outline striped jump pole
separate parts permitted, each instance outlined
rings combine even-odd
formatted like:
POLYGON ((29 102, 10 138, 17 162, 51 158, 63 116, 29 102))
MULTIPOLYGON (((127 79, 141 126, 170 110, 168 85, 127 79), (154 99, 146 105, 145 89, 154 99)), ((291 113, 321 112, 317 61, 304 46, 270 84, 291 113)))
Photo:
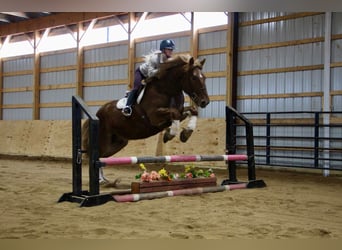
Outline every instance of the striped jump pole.
POLYGON ((134 164, 139 163, 150 163, 183 162, 189 162, 212 161, 245 161, 248 159, 247 155, 171 155, 167 156, 157 156, 135 157, 114 157, 100 158, 100 162, 104 164, 105 166, 116 165, 134 164))
POLYGON ((247 187, 247 183, 238 183, 240 184, 235 184, 219 186, 205 187, 190 188, 184 189, 174 190, 158 192, 145 193, 135 194, 117 195, 113 195, 113 199, 118 202, 134 202, 142 200, 150 200, 152 199, 168 197, 184 195, 192 195, 199 194, 216 192, 220 192, 238 189, 243 189, 247 187))

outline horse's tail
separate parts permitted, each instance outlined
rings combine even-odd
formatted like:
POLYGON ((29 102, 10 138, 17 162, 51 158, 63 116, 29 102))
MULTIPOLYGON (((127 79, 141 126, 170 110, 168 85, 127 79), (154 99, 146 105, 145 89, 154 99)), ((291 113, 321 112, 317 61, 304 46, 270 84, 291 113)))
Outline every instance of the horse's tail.
POLYGON ((89 138, 89 119, 87 119, 84 123, 82 127, 82 149, 88 157, 89 138))

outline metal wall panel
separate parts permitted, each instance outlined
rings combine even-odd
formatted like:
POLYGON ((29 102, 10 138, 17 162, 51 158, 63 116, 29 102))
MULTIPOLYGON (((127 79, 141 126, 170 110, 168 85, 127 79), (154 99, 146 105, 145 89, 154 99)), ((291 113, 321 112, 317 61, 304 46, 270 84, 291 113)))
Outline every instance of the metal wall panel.
POLYGON ((68 88, 64 89, 60 89, 46 90, 41 90, 40 93, 40 102, 43 103, 53 103, 70 102, 72 95, 75 95, 75 88, 68 88))
MULTIPOLYGON (((331 61, 334 62, 341 62, 342 60, 342 39, 337 39, 339 40, 333 40, 331 46, 331 61)), ((342 35, 342 32, 341 33, 342 35)))
POLYGON ((117 60, 123 59, 127 59, 128 57, 128 45, 124 44, 121 45, 118 45, 106 47, 89 49, 85 49, 84 52, 84 63, 92 63, 117 60))
MULTIPOLYGON (((263 70, 291 67, 318 65, 323 64, 324 46, 322 42, 303 44, 293 46, 287 46, 265 49, 248 50, 239 52, 238 57, 238 71, 263 70)), ((311 71, 246 75, 238 77, 238 96, 262 95, 287 94, 309 92, 321 92, 323 79, 322 70, 313 70, 311 71)), ((276 42, 283 42, 317 37, 321 37, 324 33, 324 14, 317 15, 274 22, 241 27, 240 32, 239 41, 241 46, 265 44, 276 42)), ((297 98, 280 98, 264 100, 260 99, 243 99, 238 101, 238 107, 241 112, 246 112, 279 111, 283 110, 292 111, 300 109, 309 110, 315 109, 320 110, 321 101, 317 101, 317 97, 299 97, 297 98)), ((247 21, 252 21, 251 17, 260 14, 260 18, 265 15, 258 13, 240 13, 240 20, 247 21)))
MULTIPOLYGON (((324 14, 314 16, 302 17, 273 22, 259 24, 240 27, 239 32, 239 46, 248 46, 278 43, 283 43, 283 47, 278 47, 263 49, 251 49, 238 52, 238 71, 241 72, 298 67, 316 65, 322 65, 324 57, 324 42, 319 42, 285 46, 287 42, 324 36, 324 23, 325 19, 324 14)), ((296 71, 294 70, 289 72, 269 73, 265 74, 259 73, 243 75, 238 77, 237 88, 237 95, 241 97, 237 102, 237 109, 241 112, 273 112, 308 111, 320 111, 322 107, 322 98, 319 96, 309 96, 305 97, 295 96, 291 96, 291 94, 313 93, 321 93, 323 86, 323 70, 316 70, 296 71)), ((270 132, 275 136, 280 136, 284 135, 291 136, 309 134, 308 137, 313 136, 313 132, 308 129, 300 128, 278 127, 270 132)), ((287 156, 306 157, 311 156, 313 152, 297 151, 288 151, 274 150, 271 154, 283 155, 285 158, 271 158, 271 164, 279 164, 289 161, 287 156)), ((290 147, 312 146, 313 141, 297 141, 277 139, 272 141, 272 145, 281 147, 292 146, 290 147)), ((240 13, 240 21, 252 21, 260 19, 269 18, 269 16, 259 13, 240 13)), ((266 136, 265 131, 255 129, 254 135, 266 136)), ((306 159, 297 159, 292 162, 310 163, 306 159)), ((265 145, 265 141, 261 140, 256 140, 255 145, 265 145)), ((264 154, 264 150, 256 150, 256 154, 264 154)), ((280 115, 278 119, 287 119, 286 115, 280 115)), ((305 114, 300 114, 298 118, 305 117, 305 114)), ((257 158, 257 162, 262 162, 262 158, 257 158)), ((254 117, 262 119, 266 117, 254 117)))
MULTIPOLYGON (((342 67, 335 67, 331 69, 331 91, 342 91, 342 67)), ((342 39, 332 40, 331 49, 331 62, 334 63, 342 62, 342 39)), ((332 35, 342 34, 342 12, 332 12, 332 27, 331 31, 332 35)), ((332 96, 332 111, 342 111, 342 94, 332 96)), ((331 133, 336 133, 334 129, 330 129, 331 133)), ((338 131, 339 135, 341 135, 342 131, 338 131)), ((342 115, 335 115, 341 117, 342 115)), ((342 145, 339 146, 342 147, 342 145)))
POLYGON ((125 94, 127 89, 127 85, 125 84, 119 84, 115 85, 105 86, 89 87, 85 87, 84 90, 84 99, 88 101, 109 100, 114 100, 122 98, 125 94))
POLYGON ((32 92, 30 91, 28 92, 7 92, 3 93, 3 104, 6 105, 25 104, 32 104, 32 92))
POLYGON ((207 78, 206 80, 206 84, 209 96, 216 95, 225 95, 226 91, 226 78, 224 77, 218 77, 214 78, 207 78))
MULTIPOLYGON (((22 74, 22 71, 31 71, 33 68, 33 57, 25 56, 21 58, 16 58, 8 60, 3 60, 3 70, 4 74, 8 73, 12 73, 21 72, 17 75, 3 76, 3 89, 22 88, 28 88, 32 87, 33 79, 32 74, 22 74)), ((28 90, 26 91, 10 92, 6 92, 2 93, 3 97, 3 105, 11 105, 32 104, 33 100, 32 91, 28 90)), ((3 108, 3 115, 2 119, 7 120, 17 120, 32 119, 32 108, 19 108, 3 108)))
POLYGON ((4 76, 3 79, 3 87, 4 89, 11 88, 32 87, 33 78, 32 75, 17 75, 15 76, 4 76))
POLYGON ((92 114, 96 114, 96 113, 99 109, 101 106, 97 106, 99 105, 95 106, 89 106, 89 109, 92 114))
POLYGON ((86 68, 84 71, 84 81, 87 82, 107 81, 111 80, 120 79, 127 79, 128 75, 128 65, 126 64, 124 65, 118 65, 101 67, 91 68, 86 68))
POLYGON ((342 12, 333 12, 332 15, 332 27, 331 32, 333 35, 336 34, 342 34, 342 12))
POLYGON ((64 71, 57 71, 41 73, 40 76, 40 82, 42 86, 47 85, 66 84, 72 83, 76 83, 76 74, 77 74, 76 70, 66 70, 64 71))
POLYGON ((227 31, 225 30, 223 31, 216 31, 208 33, 200 33, 199 36, 198 40, 199 44, 198 45, 200 50, 218 48, 225 48, 227 45, 227 31))
MULTIPOLYGON (((324 14, 319 14, 321 15, 310 16, 299 18, 285 20, 274 22, 244 26, 239 29, 239 42, 240 46, 244 46, 262 44, 288 41, 304 39, 309 38, 320 37, 324 36, 324 14)), ((241 21, 253 21, 258 20, 262 18, 251 19, 251 13, 240 13, 239 17, 241 21)))
MULTIPOLYGON (((226 82, 226 77, 210 77, 212 78, 207 78, 206 83, 207 88, 209 97, 212 96, 224 96, 222 101, 219 100, 211 101, 208 106, 204 109, 199 109, 199 117, 208 118, 214 117, 217 118, 221 118, 225 117, 225 113, 226 82)), ((218 31, 213 31, 199 34, 198 43, 199 50, 207 50, 219 48, 226 48, 227 44, 227 30, 222 30, 218 31)), ((221 53, 217 54, 207 54, 203 56, 206 60, 203 70, 204 73, 221 72, 225 72, 227 69, 226 53, 221 53)))
POLYGON ((5 73, 10 72, 23 71, 28 70, 32 70, 33 68, 33 57, 24 57, 22 58, 18 58, 11 60, 4 60, 3 65, 3 70, 5 73))
POLYGON ((226 54, 224 53, 220 53, 222 54, 205 55, 206 61, 204 65, 203 70, 205 72, 211 72, 226 71, 226 54))
MULTIPOLYGON (((50 71, 40 73, 40 85, 43 86, 53 85, 68 84, 76 84, 76 70, 59 70, 60 67, 73 66, 77 65, 77 54, 76 50, 68 50, 66 51, 60 51, 56 53, 43 53, 40 59, 40 65, 42 69, 49 69, 50 71)), ((60 88, 54 89, 43 90, 40 90, 40 103, 45 104, 51 103, 52 107, 46 107, 40 108, 40 119, 43 120, 66 119, 71 119, 71 107, 53 107, 55 104, 62 103, 68 103, 71 101, 71 97, 75 94, 75 88, 60 88)))
POLYGON ((71 120, 72 116, 72 112, 71 108, 67 107, 57 107, 55 108, 40 108, 40 119, 43 120, 71 120))
MULTIPOLYGON (((107 47, 93 48, 85 49, 84 53, 84 59, 86 64, 96 63, 108 61, 119 61, 124 59, 128 60, 128 44, 118 44, 114 45, 111 45, 107 47)), ((114 80, 124 80, 128 79, 128 64, 119 64, 110 66, 96 67, 97 66, 86 68, 84 70, 84 82, 90 83, 93 82, 109 81, 114 80)), ((114 85, 92 86, 88 86, 83 88, 84 98, 85 101, 105 101, 122 98, 127 90, 127 84, 112 84, 114 85)), ((99 107, 97 106, 92 106, 91 108, 95 114, 99 107)))
MULTIPOLYGON (((342 89, 342 80, 341 82, 342 76, 342 67, 336 67, 331 69, 331 91, 341 91, 342 89)), ((342 111, 342 95, 333 95, 331 99, 331 104, 332 111, 342 111)), ((339 56, 332 56, 332 61, 337 62, 341 62, 342 60, 342 56, 340 59, 339 56)), ((341 51, 341 47, 337 49, 332 49, 332 53, 333 55, 334 51, 338 51, 337 55, 342 52, 341 51)), ((337 115, 335 116, 339 116, 341 117, 342 115, 335 114, 337 115)))
POLYGON ((32 118, 32 109, 30 108, 24 108, 8 109, 4 108, 6 109, 3 109, 3 120, 31 120, 32 118))
POLYGON ((224 118, 225 116, 225 109, 226 105, 225 101, 211 101, 206 108, 203 109, 199 108, 199 117, 204 118, 224 118))
POLYGON ((243 51, 238 54, 238 65, 239 71, 258 70, 265 69, 302 66, 323 64, 323 58, 324 50, 324 44, 320 42, 312 44, 307 44, 295 46, 289 46, 281 48, 262 49, 258 50, 243 51))
POLYGON ((64 67, 65 66, 76 65, 77 61, 77 52, 75 51, 70 51, 72 52, 68 52, 49 54, 42 54, 41 59, 41 67, 42 69, 47 68, 64 67))
POLYGON ((288 15, 293 13, 291 12, 244 12, 239 15, 239 21, 242 22, 247 22, 264 19, 272 18, 288 15))

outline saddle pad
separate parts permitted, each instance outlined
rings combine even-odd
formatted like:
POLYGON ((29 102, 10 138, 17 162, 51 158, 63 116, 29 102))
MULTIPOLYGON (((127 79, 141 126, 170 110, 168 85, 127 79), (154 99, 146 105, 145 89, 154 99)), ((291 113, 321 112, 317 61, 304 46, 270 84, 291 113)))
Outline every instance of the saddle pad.
POLYGON ((121 98, 120 101, 119 99, 116 105, 117 108, 119 109, 123 109, 126 105, 127 101, 127 97, 123 97, 125 98, 121 98))
POLYGON ((138 98, 137 99, 137 100, 138 105, 141 101, 143 97, 145 89, 145 87, 144 87, 139 94, 138 98))

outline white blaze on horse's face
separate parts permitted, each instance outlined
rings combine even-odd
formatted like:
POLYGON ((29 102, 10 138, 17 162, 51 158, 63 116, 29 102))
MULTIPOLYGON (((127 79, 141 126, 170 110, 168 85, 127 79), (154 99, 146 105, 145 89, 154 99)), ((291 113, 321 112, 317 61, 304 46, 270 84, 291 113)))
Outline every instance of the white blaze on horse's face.
POLYGON ((193 71, 193 75, 192 79, 193 83, 193 91, 191 95, 190 96, 195 103, 202 108, 206 107, 209 103, 209 99, 205 83, 205 77, 199 67, 195 67, 193 71))

